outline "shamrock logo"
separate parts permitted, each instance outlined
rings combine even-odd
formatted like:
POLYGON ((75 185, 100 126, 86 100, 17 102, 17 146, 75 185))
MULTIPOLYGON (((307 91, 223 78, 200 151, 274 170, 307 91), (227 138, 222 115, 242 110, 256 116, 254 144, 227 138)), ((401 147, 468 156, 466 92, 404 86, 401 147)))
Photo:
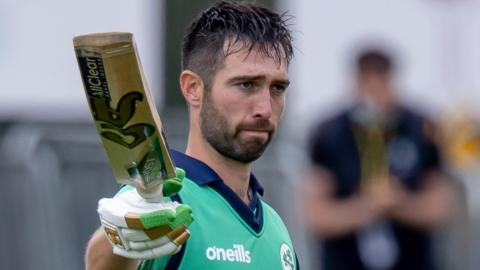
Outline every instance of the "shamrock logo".
POLYGON ((284 243, 284 244, 281 245, 280 250, 281 261, 283 269, 284 270, 295 270, 295 266, 293 253, 288 245, 284 243))

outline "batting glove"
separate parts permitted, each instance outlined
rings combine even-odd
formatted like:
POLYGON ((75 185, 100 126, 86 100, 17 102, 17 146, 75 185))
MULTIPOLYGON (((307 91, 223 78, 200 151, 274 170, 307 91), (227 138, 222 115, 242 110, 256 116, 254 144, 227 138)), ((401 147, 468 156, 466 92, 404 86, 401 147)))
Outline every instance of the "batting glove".
MULTIPOLYGON (((127 187, 113 198, 104 198, 99 201, 98 211, 102 225, 113 248, 113 253, 125 257, 135 259, 149 259, 174 254, 180 250, 185 241, 189 238, 190 234, 187 228, 193 220, 191 208, 187 205, 172 201, 170 202, 148 202, 138 194, 137 190, 133 188, 127 187)), ((177 169, 177 178, 171 179, 164 182, 163 193, 169 196, 179 191, 182 186, 183 178, 185 174, 182 170, 177 169)))

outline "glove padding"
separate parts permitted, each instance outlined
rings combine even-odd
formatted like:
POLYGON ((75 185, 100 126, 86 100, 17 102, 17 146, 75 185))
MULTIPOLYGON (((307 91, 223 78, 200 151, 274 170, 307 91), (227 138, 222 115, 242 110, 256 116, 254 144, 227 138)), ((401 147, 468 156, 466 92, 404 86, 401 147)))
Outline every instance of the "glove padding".
MULTIPOLYGON (((151 259, 157 257, 174 254, 180 250, 182 245, 189 238, 190 234, 187 228, 193 220, 192 212, 190 206, 173 202, 166 202, 154 203, 145 201, 134 188, 123 191, 113 198, 104 198, 99 201, 98 211, 102 225, 113 248, 114 253, 121 256, 134 259, 151 259)), ((166 193, 170 195, 178 191, 181 187, 184 173, 177 171, 178 179, 168 180, 166 193)))

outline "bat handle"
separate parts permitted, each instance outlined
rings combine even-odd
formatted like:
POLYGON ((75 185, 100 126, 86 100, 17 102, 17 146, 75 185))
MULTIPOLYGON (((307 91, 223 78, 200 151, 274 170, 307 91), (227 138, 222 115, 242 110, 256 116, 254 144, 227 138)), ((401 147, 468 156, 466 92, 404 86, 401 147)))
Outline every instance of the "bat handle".
POLYGON ((155 203, 159 203, 163 202, 163 189, 162 191, 164 181, 158 179, 154 181, 147 186, 145 182, 141 177, 146 177, 140 171, 137 164, 134 162, 127 167, 127 170, 131 178, 130 178, 128 183, 136 188, 137 192, 145 201, 155 203))
POLYGON ((163 194, 162 190, 163 184, 161 183, 157 185, 148 189, 145 189, 140 187, 136 187, 136 189, 139 195, 148 202, 155 203, 159 203, 163 202, 163 194))

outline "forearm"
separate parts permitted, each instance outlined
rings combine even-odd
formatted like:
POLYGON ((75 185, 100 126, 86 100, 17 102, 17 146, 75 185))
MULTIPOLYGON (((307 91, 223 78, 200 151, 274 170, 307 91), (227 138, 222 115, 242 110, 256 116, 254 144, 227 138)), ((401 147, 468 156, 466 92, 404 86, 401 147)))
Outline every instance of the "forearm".
POLYGON ((400 205, 392 209, 389 213, 390 217, 406 225, 419 229, 429 229, 436 228, 447 220, 451 211, 453 199, 453 195, 447 183, 444 179, 437 178, 435 179, 429 179, 426 187, 416 193, 408 192, 400 205))
POLYGON ((100 228, 94 233, 89 242, 87 246, 86 254, 85 258, 86 270, 131 270, 136 269, 138 265, 138 261, 130 259, 115 255, 112 251, 112 247, 106 236, 104 231, 100 228))
POLYGON ((359 195, 355 195, 355 196, 345 200, 338 200, 332 199, 329 201, 325 201, 315 206, 315 210, 312 209, 309 214, 310 215, 309 222, 312 229, 321 236, 326 238, 342 236, 356 231, 360 228, 368 224, 374 220, 377 215, 372 205, 363 197, 359 195))
POLYGON ((335 197, 335 182, 333 176, 326 170, 318 166, 313 166, 306 179, 306 184, 303 189, 304 193, 303 198, 305 212, 308 225, 313 232, 325 238, 342 236, 353 232, 371 222, 376 216, 374 208, 370 201, 365 195, 357 194, 352 195, 347 198, 339 199, 335 197))

